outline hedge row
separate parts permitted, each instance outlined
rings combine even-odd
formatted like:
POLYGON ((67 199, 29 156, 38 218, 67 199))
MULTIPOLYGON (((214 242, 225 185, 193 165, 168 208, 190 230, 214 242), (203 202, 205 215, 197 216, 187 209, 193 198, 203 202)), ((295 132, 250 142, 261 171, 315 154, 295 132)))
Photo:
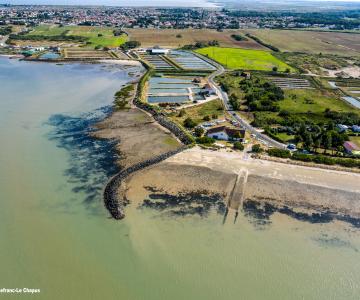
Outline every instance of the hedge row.
POLYGON ((312 162, 317 164, 334 165, 338 165, 346 167, 353 167, 360 168, 360 159, 350 158, 342 158, 332 157, 321 155, 311 155, 299 153, 295 153, 291 154, 290 150, 278 149, 273 148, 267 151, 270 156, 278 157, 283 158, 289 158, 295 160, 306 162, 312 162))

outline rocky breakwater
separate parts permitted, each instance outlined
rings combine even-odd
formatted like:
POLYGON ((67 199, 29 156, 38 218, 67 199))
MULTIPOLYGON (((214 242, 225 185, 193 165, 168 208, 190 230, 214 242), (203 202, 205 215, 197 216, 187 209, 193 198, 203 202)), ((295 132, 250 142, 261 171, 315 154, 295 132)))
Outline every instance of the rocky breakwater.
POLYGON ((152 165, 159 163, 164 160, 186 149, 188 146, 184 146, 172 151, 170 151, 147 160, 141 162, 131 166, 121 171, 112 178, 108 183, 105 188, 104 193, 104 199, 105 205, 108 210, 113 218, 117 219, 121 219, 125 217, 124 208, 127 203, 126 199, 119 199, 118 190, 123 180, 133 173, 141 170, 152 165))

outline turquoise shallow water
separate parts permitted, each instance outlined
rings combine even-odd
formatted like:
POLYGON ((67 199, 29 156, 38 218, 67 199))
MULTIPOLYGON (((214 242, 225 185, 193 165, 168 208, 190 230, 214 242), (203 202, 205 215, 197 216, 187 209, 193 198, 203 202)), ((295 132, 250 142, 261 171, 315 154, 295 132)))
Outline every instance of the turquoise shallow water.
MULTIPOLYGON (((254 217, 241 212, 235 224, 230 218, 223 224, 223 216, 212 210, 207 217, 193 216, 176 217, 148 209, 139 209, 131 204, 127 209, 127 216, 121 223, 110 219, 102 204, 101 191, 104 182, 115 170, 111 161, 116 158, 110 143, 90 139, 86 133, 93 121, 106 115, 114 93, 129 78, 125 72, 93 65, 63 65, 27 63, 0 58, 0 238, 0 288, 39 288, 42 292, 32 297, 39 299, 265 299, 358 299, 360 292, 360 232, 344 223, 312 224, 295 220, 276 213, 263 224, 254 217)), ((0 295, 2 299, 24 299, 25 295, 0 295)))

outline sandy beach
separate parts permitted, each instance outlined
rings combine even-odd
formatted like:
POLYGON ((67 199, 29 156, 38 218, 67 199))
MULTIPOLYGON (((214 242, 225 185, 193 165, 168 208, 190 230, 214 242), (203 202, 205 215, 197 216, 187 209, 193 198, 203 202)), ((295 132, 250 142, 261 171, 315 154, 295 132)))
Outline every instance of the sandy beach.
POLYGON ((238 153, 221 151, 208 151, 195 147, 169 158, 162 163, 133 174, 120 187, 119 195, 136 205, 140 205, 150 194, 154 195, 154 191, 161 192, 162 195, 182 195, 191 193, 220 195, 228 208, 235 210, 241 209, 243 204, 250 200, 269 204, 279 207, 287 206, 294 209, 321 212, 330 212, 344 216, 360 217, 360 174, 300 166, 290 165, 269 161, 254 159, 242 159, 238 153))

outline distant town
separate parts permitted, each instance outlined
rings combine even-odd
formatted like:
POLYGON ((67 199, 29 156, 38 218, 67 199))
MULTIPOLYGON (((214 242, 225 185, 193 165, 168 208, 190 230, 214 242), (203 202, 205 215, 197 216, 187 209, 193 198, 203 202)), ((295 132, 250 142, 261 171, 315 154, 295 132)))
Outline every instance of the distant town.
POLYGON ((16 6, 2 4, 0 8, 0 25, 19 25, 34 26, 40 24, 77 25, 102 26, 110 26, 130 28, 171 28, 175 29, 192 28, 207 28, 220 30, 227 29, 252 28, 319 28, 331 30, 360 30, 360 10, 326 12, 274 12, 229 10, 222 8, 133 8, 111 7, 80 7, 58 6, 16 6))

